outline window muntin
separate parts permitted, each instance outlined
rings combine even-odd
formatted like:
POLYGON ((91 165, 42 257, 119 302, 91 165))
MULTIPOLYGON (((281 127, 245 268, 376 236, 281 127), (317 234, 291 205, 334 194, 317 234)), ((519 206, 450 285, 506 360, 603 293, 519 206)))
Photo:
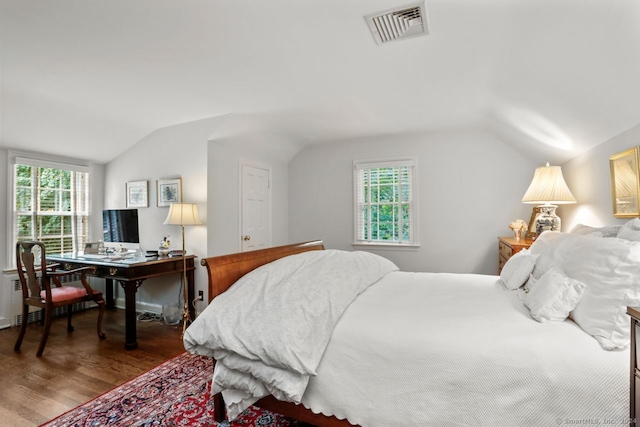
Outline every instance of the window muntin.
POLYGON ((416 159, 403 159, 384 161, 363 161, 354 163, 355 175, 354 179, 356 199, 355 204, 355 225, 356 229, 355 243, 398 244, 396 245, 416 244, 415 233, 416 226, 415 221, 416 204, 414 195, 415 183, 414 184, 416 159))

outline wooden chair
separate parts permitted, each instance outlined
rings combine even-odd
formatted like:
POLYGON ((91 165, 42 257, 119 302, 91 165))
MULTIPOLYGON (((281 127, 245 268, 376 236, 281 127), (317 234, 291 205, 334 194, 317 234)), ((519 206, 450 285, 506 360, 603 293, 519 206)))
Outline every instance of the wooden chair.
POLYGON ((87 272, 95 271, 93 267, 85 267, 67 271, 56 271, 56 265, 46 265, 45 247, 43 243, 34 241, 19 241, 16 245, 16 264, 19 278, 21 283, 23 298, 22 323, 20 332, 14 347, 14 351, 19 351, 26 331, 29 311, 29 306, 41 307, 44 311, 44 328, 41 340, 36 355, 41 356, 47 341, 52 321, 53 312, 56 307, 67 306, 67 329, 70 333, 73 329, 71 324, 72 310, 72 304, 88 301, 94 301, 99 307, 97 330, 100 339, 105 339, 105 334, 101 331, 102 320, 105 308, 105 303, 101 293, 92 289, 86 279, 87 272), (80 273, 80 278, 83 288, 61 285, 60 278, 80 273), (35 262, 38 257, 40 262, 35 262))

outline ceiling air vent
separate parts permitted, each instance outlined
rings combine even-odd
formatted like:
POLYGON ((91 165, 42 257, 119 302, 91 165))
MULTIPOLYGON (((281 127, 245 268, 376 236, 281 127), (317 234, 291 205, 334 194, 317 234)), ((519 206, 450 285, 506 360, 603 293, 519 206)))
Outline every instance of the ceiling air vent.
POLYGON ((373 14, 365 15, 365 19, 375 39, 377 44, 428 34, 427 24, 424 3, 420 2, 397 7, 373 14))

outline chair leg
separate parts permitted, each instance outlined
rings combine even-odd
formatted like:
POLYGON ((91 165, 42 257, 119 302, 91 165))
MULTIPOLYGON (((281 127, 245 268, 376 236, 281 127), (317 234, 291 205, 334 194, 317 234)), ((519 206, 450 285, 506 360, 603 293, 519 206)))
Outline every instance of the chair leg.
POLYGON ((103 317, 105 310, 105 303, 104 299, 100 299, 94 302, 98 303, 99 309, 97 328, 98 335, 100 339, 105 339, 106 335, 102 332, 102 323, 103 317))
POLYGON ((22 317, 22 321, 19 334, 15 344, 14 347, 14 351, 19 351, 24 337, 26 332, 28 316, 29 309, 29 305, 23 304, 22 317))
POLYGON ((73 326, 72 325, 72 305, 68 305, 66 306, 67 312, 67 331, 69 332, 73 332, 74 330, 73 326))
POLYGON ((48 309, 46 309, 45 316, 45 321, 44 328, 41 340, 36 355, 37 357, 41 357, 45 346, 47 341, 52 322, 53 309, 51 307, 48 309))

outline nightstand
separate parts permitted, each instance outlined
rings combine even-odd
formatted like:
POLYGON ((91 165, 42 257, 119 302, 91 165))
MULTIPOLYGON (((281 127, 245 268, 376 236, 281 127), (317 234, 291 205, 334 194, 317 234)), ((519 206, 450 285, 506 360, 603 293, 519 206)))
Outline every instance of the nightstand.
POLYGON ((534 240, 519 239, 521 240, 516 241, 515 237, 499 237, 499 255, 498 259, 499 263, 499 268, 498 275, 509 258, 523 249, 527 249, 533 244, 534 240))
POLYGON ((640 364, 638 358, 638 345, 640 345, 640 315, 640 307, 627 307, 627 314, 631 316, 631 327, 630 376, 630 410, 629 414, 630 418, 630 425, 635 427, 636 423, 634 421, 636 416, 640 415, 640 364))

